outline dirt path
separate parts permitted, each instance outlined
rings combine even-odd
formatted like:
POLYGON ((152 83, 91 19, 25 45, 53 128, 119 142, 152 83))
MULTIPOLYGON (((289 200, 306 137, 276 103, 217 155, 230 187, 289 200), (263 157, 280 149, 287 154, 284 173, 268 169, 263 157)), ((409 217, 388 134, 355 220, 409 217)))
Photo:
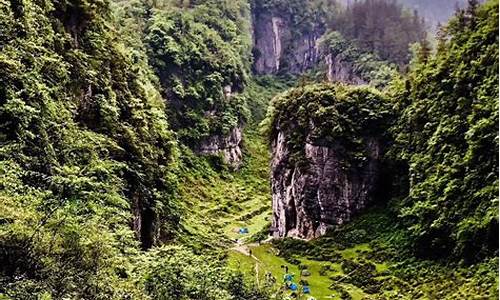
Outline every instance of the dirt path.
POLYGON ((258 245, 257 244, 251 243, 249 244, 236 244, 236 246, 230 249, 241 253, 248 256, 252 257, 255 261, 260 262, 261 262, 259 259, 252 254, 250 252, 250 247, 254 247, 258 245))

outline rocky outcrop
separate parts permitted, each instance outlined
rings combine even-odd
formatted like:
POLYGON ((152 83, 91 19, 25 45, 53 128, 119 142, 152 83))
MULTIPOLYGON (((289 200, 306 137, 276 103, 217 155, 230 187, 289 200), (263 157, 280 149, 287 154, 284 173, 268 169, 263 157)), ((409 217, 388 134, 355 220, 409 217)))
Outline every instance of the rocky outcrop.
POLYGON ((354 66, 352 62, 347 62, 340 59, 338 55, 330 54, 324 55, 324 62, 327 68, 326 74, 328 82, 338 82, 357 85, 367 84, 368 82, 362 79, 354 70, 354 66))
MULTIPOLYGON (((198 147, 198 153, 204 155, 222 155, 225 163, 234 168, 238 168, 241 164, 242 160, 242 125, 236 126, 227 133, 223 134, 216 134, 202 140, 198 147)), ((235 94, 231 85, 225 85, 222 89, 225 101, 231 101, 231 100, 235 94)), ((217 114, 217 110, 206 112, 205 117, 209 117, 217 114)))
POLYGON ((276 10, 270 10, 263 12, 254 12, 253 20, 254 58, 254 72, 259 75, 268 74, 286 73, 291 74, 301 74, 306 71, 319 66, 326 66, 326 76, 329 82, 339 82, 359 85, 368 83, 362 78, 355 69, 355 62, 341 59, 339 55, 332 54, 326 49, 321 49, 320 40, 324 33, 323 25, 319 24, 313 29, 302 32, 294 27, 292 20, 287 14, 276 10))
POLYGON ((294 26, 290 15, 281 11, 272 9, 267 11, 259 10, 253 11, 253 15, 254 63, 254 72, 258 74, 274 74, 282 72, 293 74, 299 74, 315 66, 319 60, 319 54, 317 43, 324 31, 320 26, 306 32, 299 32, 294 26))
POLYGON ((374 193, 377 187, 382 146, 381 142, 375 138, 367 138, 365 146, 366 156, 361 166, 346 166, 344 146, 339 142, 335 142, 327 146, 309 141, 303 145, 307 168, 291 162, 291 152, 288 146, 289 132, 280 132, 272 143, 272 163, 273 235, 277 237, 292 237, 310 239, 323 235, 328 228, 348 222, 357 213, 363 209, 372 201, 374 193))
POLYGON ((198 153, 208 155, 222 155, 226 163, 235 168, 239 167, 241 165, 242 157, 242 152, 241 148, 242 144, 242 127, 235 127, 226 135, 213 135, 201 142, 198 153))

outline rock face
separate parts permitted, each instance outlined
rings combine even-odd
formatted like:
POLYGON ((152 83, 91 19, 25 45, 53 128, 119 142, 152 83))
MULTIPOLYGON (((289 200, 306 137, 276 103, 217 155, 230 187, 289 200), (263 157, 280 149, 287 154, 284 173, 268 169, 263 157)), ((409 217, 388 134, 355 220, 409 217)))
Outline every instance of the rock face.
POLYGON ((266 11, 257 11, 253 13, 254 64, 253 67, 255 73, 260 75, 281 73, 300 74, 308 70, 323 64, 326 66, 326 75, 329 82, 339 82, 359 85, 368 83, 357 75, 353 68, 353 63, 344 61, 337 56, 322 50, 319 44, 320 39, 324 33, 323 26, 318 24, 317 27, 306 32, 300 32, 294 29, 290 17, 285 13, 275 10, 270 10, 266 11))
POLYGON ((237 168, 241 165, 242 157, 242 152, 241 148, 242 140, 242 127, 234 127, 228 135, 213 135, 201 142, 198 153, 203 154, 217 155, 222 154, 223 157, 226 163, 235 168, 237 168))
POLYGON ((342 156, 343 146, 339 143, 334 143, 329 146, 324 146, 307 142, 304 146, 305 157, 309 165, 305 168, 290 163, 290 150, 287 145, 288 133, 280 132, 272 143, 272 171, 273 225, 274 237, 291 237, 309 239, 323 235, 329 227, 342 224, 349 221, 355 214, 366 207, 372 200, 372 196, 377 187, 380 160, 382 149, 381 142, 374 138, 366 139, 366 160, 362 167, 346 167, 342 156))
POLYGON ((350 84, 358 85, 367 84, 367 82, 357 75, 353 68, 353 64, 348 62, 343 61, 337 56, 332 54, 324 55, 324 61, 327 67, 327 71, 326 75, 329 82, 340 82, 350 84))
POLYGON ((319 61, 319 53, 317 45, 318 40, 325 31, 321 28, 317 28, 307 32, 299 33, 294 30, 290 15, 276 10, 270 10, 262 11, 258 10, 253 12, 254 66, 254 72, 258 74, 275 74, 281 72, 286 72, 292 74, 299 74, 312 67, 319 61))
POLYGON ((132 227, 138 239, 141 243, 142 249, 148 249, 152 247, 159 238, 158 219, 150 203, 146 203, 136 192, 132 196, 132 210, 133 214, 132 227))

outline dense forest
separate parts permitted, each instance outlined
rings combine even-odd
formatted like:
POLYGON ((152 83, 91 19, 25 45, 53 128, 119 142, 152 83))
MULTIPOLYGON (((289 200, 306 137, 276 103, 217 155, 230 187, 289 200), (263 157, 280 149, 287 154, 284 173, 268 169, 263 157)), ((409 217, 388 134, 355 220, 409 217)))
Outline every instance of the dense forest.
POLYGON ((254 299, 493 299, 498 297, 498 67, 498 2, 469 0, 462 8, 444 4, 438 11, 433 4, 386 0, 331 1, 327 0, 0 0, 0 299, 254 299), (442 23, 435 34, 429 20, 442 23))

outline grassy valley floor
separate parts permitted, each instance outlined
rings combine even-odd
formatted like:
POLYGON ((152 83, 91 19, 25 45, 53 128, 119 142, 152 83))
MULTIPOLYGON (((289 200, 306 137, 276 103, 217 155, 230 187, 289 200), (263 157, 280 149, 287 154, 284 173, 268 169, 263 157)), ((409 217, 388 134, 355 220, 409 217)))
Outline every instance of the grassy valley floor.
POLYGON ((181 185, 181 195, 186 213, 182 223, 188 237, 205 245, 211 245, 215 244, 227 248, 233 247, 237 239, 244 241, 254 234, 262 231, 269 227, 271 215, 271 196, 269 180, 269 153, 267 147, 256 132, 246 132, 244 164, 238 171, 231 171, 222 166, 220 170, 215 170, 207 162, 195 157, 192 158, 198 160, 195 165, 202 166, 192 169, 186 172, 181 185), (238 232, 240 228, 247 228, 249 233, 241 236, 238 232))
POLYGON ((244 165, 238 171, 231 171, 218 164, 203 162, 194 156, 186 158, 196 160, 197 168, 189 168, 182 180, 180 196, 185 204, 186 214, 182 222, 184 243, 188 243, 201 250, 209 248, 226 252, 228 268, 242 272, 251 281, 275 294, 277 299, 289 296, 292 292, 283 287, 284 266, 295 276, 293 281, 300 287, 300 283, 310 287, 310 295, 300 295, 300 299, 395 299, 494 299, 498 293, 498 281, 496 277, 497 259, 470 266, 464 266, 443 262, 425 261, 414 258, 410 252, 401 249, 408 249, 405 232, 394 223, 395 218, 388 209, 381 207, 372 209, 341 229, 319 239, 309 242, 288 239, 277 241, 266 241, 271 219, 271 195, 269 179, 269 150, 257 132, 246 132, 244 165), (248 234, 241 234, 237 231, 242 228, 248 228, 248 234))

